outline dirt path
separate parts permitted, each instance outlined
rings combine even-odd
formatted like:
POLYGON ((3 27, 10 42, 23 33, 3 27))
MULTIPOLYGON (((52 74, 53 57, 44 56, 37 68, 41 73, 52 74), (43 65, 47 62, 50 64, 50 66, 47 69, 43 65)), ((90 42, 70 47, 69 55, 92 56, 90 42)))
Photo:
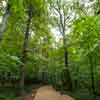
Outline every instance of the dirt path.
POLYGON ((67 95, 61 95, 59 91, 58 93, 52 86, 43 86, 37 89, 33 89, 32 91, 33 92, 25 96, 24 100, 75 100, 75 99, 67 95))
POLYGON ((24 100, 34 100, 35 96, 37 92, 37 89, 33 89, 31 93, 29 93, 24 96, 24 100))

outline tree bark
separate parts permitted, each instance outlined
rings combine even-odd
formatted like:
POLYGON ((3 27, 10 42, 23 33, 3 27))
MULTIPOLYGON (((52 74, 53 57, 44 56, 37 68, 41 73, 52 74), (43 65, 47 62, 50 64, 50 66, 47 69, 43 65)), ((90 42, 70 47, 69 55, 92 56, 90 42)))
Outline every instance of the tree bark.
POLYGON ((94 71, 94 67, 93 58, 91 54, 90 53, 88 57, 89 59, 90 68, 91 78, 91 86, 93 94, 95 95, 96 90, 95 89, 95 82, 94 71))
POLYGON ((68 53, 66 41, 67 41, 66 38, 65 31, 66 33, 65 29, 66 31, 66 19, 64 9, 63 10, 63 15, 62 15, 60 6, 59 5, 59 1, 57 1, 57 3, 58 9, 55 8, 56 10, 59 14, 59 20, 60 26, 59 24, 59 29, 62 35, 63 39, 63 43, 64 55, 64 62, 65 68, 63 72, 64 74, 65 79, 64 80, 64 84, 67 85, 67 90, 73 91, 72 90, 72 82, 69 69, 68 60, 68 53))
POLYGON ((65 67, 64 71, 65 83, 67 86, 67 90, 73 91, 72 90, 72 82, 69 69, 68 60, 68 53, 66 45, 67 46, 66 42, 65 33, 64 31, 63 36, 63 40, 64 54, 64 61, 65 67))
POLYGON ((63 43, 64 55, 64 66, 65 64, 64 75, 65 79, 64 80, 64 84, 68 85, 67 86, 67 90, 73 91, 72 90, 72 82, 69 70, 68 59, 68 54, 66 40, 67 42, 65 32, 65 27, 66 23, 65 20, 65 16, 64 19, 63 18, 61 12, 60 11, 60 7, 59 9, 58 12, 59 10, 60 21, 60 25, 59 29, 62 35, 63 39, 63 43), (63 20, 64 20, 64 24, 63 21, 63 20))
POLYGON ((23 96, 24 92, 24 85, 25 75, 26 71, 25 70, 27 58, 27 49, 28 45, 29 33, 30 25, 32 17, 31 10, 30 8, 28 12, 28 17, 29 17, 27 21, 27 26, 25 34, 23 46, 22 51, 22 56, 21 60, 22 64, 20 65, 21 71, 21 76, 20 83, 21 93, 23 96))

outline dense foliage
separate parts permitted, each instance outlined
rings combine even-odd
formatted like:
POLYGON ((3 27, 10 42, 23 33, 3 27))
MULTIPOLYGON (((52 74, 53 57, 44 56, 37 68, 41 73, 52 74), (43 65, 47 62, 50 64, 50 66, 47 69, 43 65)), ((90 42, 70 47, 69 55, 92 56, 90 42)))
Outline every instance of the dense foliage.
POLYGON ((3 84, 3 81, 7 82, 12 84, 15 82, 9 82, 15 80, 19 86, 19 80, 23 77, 24 80, 30 80, 34 83, 36 80, 52 84, 57 88, 63 89, 67 89, 70 87, 69 84, 72 84, 72 90, 82 90, 80 89, 91 91, 95 94, 99 90, 100 86, 100 60, 99 62, 100 56, 100 0, 88 0, 83 2, 80 0, 23 0, 0 0, 0 84, 3 84), (21 69, 25 75, 21 76, 21 69), (28 25, 28 19, 30 19, 30 23, 28 25), (25 71, 20 67, 23 66, 24 70, 25 71), (26 40, 24 39, 26 34, 26 40))

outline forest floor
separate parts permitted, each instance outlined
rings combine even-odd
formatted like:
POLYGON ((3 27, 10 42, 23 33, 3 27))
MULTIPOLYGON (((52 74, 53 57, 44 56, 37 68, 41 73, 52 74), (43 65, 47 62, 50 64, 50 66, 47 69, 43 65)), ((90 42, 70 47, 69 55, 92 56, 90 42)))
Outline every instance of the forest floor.
MULTIPOLYGON (((23 97, 21 97, 19 91, 20 91, 19 88, 3 87, 0 87, 0 100, 23 100, 23 97)), ((24 100, 33 100, 34 96, 33 98, 33 94, 35 94, 38 88, 42 86, 44 84, 37 84, 35 85, 25 86, 25 93, 24 100)))
MULTIPOLYGON (((19 95, 18 92, 19 94, 19 89, 9 88, 0 88, 0 100, 23 100, 21 96, 19 96, 19 95)), ((100 96, 97 96, 95 99, 91 93, 88 93, 90 92, 85 89, 82 90, 76 90, 72 92, 74 93, 72 93, 75 99, 76 100, 100 100, 100 96)), ((26 89, 26 91, 27 91, 25 95, 24 100, 35 100, 33 99, 36 93, 36 92, 38 89, 39 88, 43 86, 42 84, 36 85, 38 84, 30 86, 29 85, 26 89)), ((56 100, 55 98, 54 100, 56 100)))
MULTIPOLYGON (((21 97, 18 91, 19 91, 19 89, 9 88, 0 88, 0 100, 23 100, 23 97, 21 97)), ((29 86, 26 91, 28 92, 25 93, 24 100, 33 100, 34 96, 36 92, 36 89, 32 89, 31 91, 29 86)))

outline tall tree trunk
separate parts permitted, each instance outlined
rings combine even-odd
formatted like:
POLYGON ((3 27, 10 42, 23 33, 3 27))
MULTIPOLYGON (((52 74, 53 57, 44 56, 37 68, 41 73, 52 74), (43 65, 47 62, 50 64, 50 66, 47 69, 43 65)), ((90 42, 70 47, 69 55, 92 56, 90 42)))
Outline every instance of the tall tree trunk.
MULTIPOLYGON (((57 25, 58 23, 59 30, 62 35, 63 39, 63 43, 64 55, 64 60, 65 68, 63 72, 64 76, 64 87, 66 84, 67 90, 72 90, 72 82, 69 69, 68 60, 68 54, 67 47, 65 46, 67 46, 66 42, 66 38, 65 34, 66 30, 66 21, 68 17, 66 14, 66 12, 64 7, 65 3, 64 5, 61 3, 64 3, 60 1, 62 0, 57 0, 56 2, 56 6, 54 5, 53 7, 57 12, 59 16, 57 20, 57 25)), ((51 6, 52 8, 52 5, 51 6)))
POLYGON ((72 82, 69 69, 68 60, 68 53, 67 49, 66 45, 67 47, 66 41, 65 32, 63 30, 63 40, 64 54, 64 61, 65 67, 64 71, 65 83, 67 86, 67 90, 73 91, 72 90, 72 82))
POLYGON ((11 7, 8 3, 7 6, 7 7, 5 12, 3 16, 2 17, 2 21, 0 25, 0 40, 2 40, 3 33, 6 27, 7 22, 10 12, 11 7))
POLYGON ((94 70, 94 65, 93 58, 91 54, 90 53, 88 57, 89 59, 90 68, 91 78, 91 86, 93 94, 95 95, 96 90, 95 89, 95 83, 94 70))
POLYGON ((21 61, 22 63, 20 67, 21 67, 21 76, 20 83, 21 93, 23 96, 24 92, 24 85, 25 75, 25 71, 26 73, 25 69, 27 58, 27 51, 28 43, 29 33, 29 29, 32 17, 32 16, 31 12, 32 14, 31 9, 29 9, 28 14, 27 26, 25 34, 23 46, 22 51, 22 56, 21 61))

